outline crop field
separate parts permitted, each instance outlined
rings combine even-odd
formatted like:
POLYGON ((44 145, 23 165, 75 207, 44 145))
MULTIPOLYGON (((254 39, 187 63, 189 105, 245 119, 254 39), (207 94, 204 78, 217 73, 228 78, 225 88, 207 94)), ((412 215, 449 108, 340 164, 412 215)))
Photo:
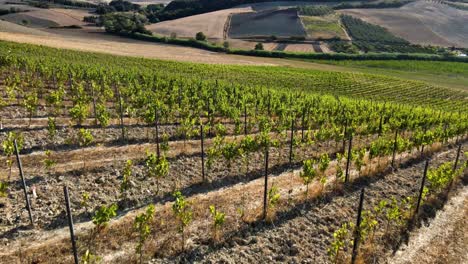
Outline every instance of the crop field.
POLYGON ((78 25, 84 25, 83 18, 84 16, 89 15, 88 12, 80 10, 54 9, 35 9, 29 12, 9 14, 2 16, 2 20, 8 21, 13 23, 35 28, 43 28, 63 26, 78 25))
POLYGON ((468 39, 468 11, 459 10, 440 3, 425 1, 416 1, 400 8, 394 9, 390 8, 384 9, 355 9, 343 10, 339 12, 361 18, 370 23, 376 24, 386 28, 394 34, 416 44, 467 47, 468 39))
POLYGON ((315 52, 314 47, 312 44, 287 44, 284 50, 286 51, 299 52, 315 52))
POLYGON ((227 35, 232 38, 268 37, 271 36, 283 37, 300 36, 305 36, 305 32, 295 9, 287 9, 283 10, 270 10, 257 12, 234 14, 231 18, 230 27, 227 35))
POLYGON ((377 75, 297 69, 284 67, 211 65, 152 60, 56 49, 32 45, 0 42, 0 142, 0 259, 8 263, 69 263, 74 260, 68 225, 69 217, 73 216, 77 255, 82 262, 125 263, 240 262, 299 262, 311 260, 317 263, 350 263, 353 239, 360 238, 356 253, 359 262, 383 261, 389 257, 408 231, 408 222, 416 225, 430 217, 440 196, 452 187, 452 193, 458 192, 460 178, 467 176, 468 124, 467 91, 430 86, 422 83, 377 75), (354 228, 361 193, 365 195, 361 224, 354 228), (424 195, 418 203, 426 161, 431 158, 425 179, 424 195), (67 212, 64 185, 68 191, 71 210, 67 212))
POLYGON ((323 63, 344 66, 348 68, 353 68, 361 70, 365 72, 398 76, 411 79, 419 79, 433 84, 440 83, 443 85, 458 89, 466 90, 468 86, 468 77, 466 73, 468 70, 468 64, 464 63, 435 62, 413 61, 380 61, 320 61, 323 63))
POLYGON ((329 39, 337 37, 344 40, 348 40, 349 39, 340 24, 338 15, 334 14, 335 15, 322 16, 324 17, 316 16, 301 16, 302 23, 303 23, 306 31, 309 38, 316 39, 329 39))
POLYGON ((234 8, 196 15, 174 20, 165 21, 147 26, 145 27, 151 31, 158 34, 169 36, 174 33, 179 37, 189 37, 193 38, 197 32, 203 32, 209 39, 223 39, 225 34, 224 29, 226 21, 231 14, 235 13, 252 12, 251 8, 245 7, 247 8, 234 8))

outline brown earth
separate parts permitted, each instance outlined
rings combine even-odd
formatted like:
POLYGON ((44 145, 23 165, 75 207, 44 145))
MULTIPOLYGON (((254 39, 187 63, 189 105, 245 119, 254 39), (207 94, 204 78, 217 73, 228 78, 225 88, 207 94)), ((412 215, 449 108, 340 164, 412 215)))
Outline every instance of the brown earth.
POLYGON ((288 44, 284 50, 286 51, 299 52, 313 52, 315 51, 314 48, 312 44, 288 44))
MULTIPOLYGON (((272 174, 271 179, 280 189, 282 197, 281 204, 278 208, 278 216, 273 225, 254 221, 253 225, 243 225, 236 215, 237 208, 242 207, 253 220, 259 213, 262 179, 254 180, 246 183, 201 194, 190 196, 189 200, 193 207, 195 221, 190 225, 186 253, 171 256, 161 259, 154 259, 155 263, 187 261, 219 262, 226 261, 243 262, 255 259, 265 261, 297 261, 310 259, 323 263, 327 262, 326 249, 333 230, 344 221, 353 219, 356 203, 357 191, 362 185, 367 186, 366 207, 383 198, 402 197, 414 193, 417 189, 414 179, 421 176, 423 162, 418 162, 416 166, 403 169, 394 174, 385 173, 374 179, 369 179, 346 191, 344 195, 317 200, 311 203, 303 202, 304 187, 297 176, 298 171, 291 173, 272 174), (210 204, 214 204, 222 211, 228 213, 227 224, 224 231, 230 234, 228 240, 217 246, 210 245, 211 230, 206 209, 210 204)), ((96 249, 107 263, 121 263, 132 259, 135 238, 129 226, 139 209, 113 221, 106 231, 99 236, 96 249)), ((50 260, 50 254, 61 247, 61 257, 53 260, 64 264, 69 258, 63 249, 68 248, 68 243, 66 229, 56 231, 37 233, 25 232, 35 243, 19 246, 21 238, 12 243, 4 253, 6 259, 13 259, 20 247, 24 258, 31 260, 50 260)), ((153 224, 156 231, 147 244, 146 250, 154 250, 163 256, 165 252, 177 252, 181 244, 174 240, 175 226, 166 224, 171 222, 170 202, 162 202, 157 208, 157 221, 153 224)), ((84 250, 84 243, 91 227, 90 223, 77 224, 80 248, 84 250)), ((434 166, 445 160, 454 158, 454 150, 438 154, 434 160, 434 166)), ((313 185, 310 197, 315 197, 320 193, 318 185, 313 185)), ((75 194, 75 203, 79 202, 75 194)), ((60 193, 60 188, 53 192, 60 193)))
POLYGON ((84 25, 83 17, 87 15, 91 15, 87 11, 74 9, 57 9, 37 9, 27 12, 10 14, 2 16, 1 18, 6 21, 17 24, 23 24, 23 20, 27 21, 26 26, 36 28, 46 28, 56 26, 84 25))
POLYGON ((410 236, 409 243, 396 252, 395 256, 388 259, 388 263, 395 264, 435 264, 442 263, 459 264, 468 263, 468 187, 464 186, 448 201, 443 210, 439 211, 434 219, 419 229, 414 231, 410 236))
POLYGON ((227 19, 231 14, 236 13, 250 12, 251 8, 245 7, 247 8, 233 8, 197 15, 187 17, 174 20, 165 21, 158 23, 146 26, 147 29, 155 33, 167 36, 169 36, 174 32, 178 37, 189 38, 194 38, 197 32, 203 32, 209 39, 219 40, 224 38, 224 27, 227 19))

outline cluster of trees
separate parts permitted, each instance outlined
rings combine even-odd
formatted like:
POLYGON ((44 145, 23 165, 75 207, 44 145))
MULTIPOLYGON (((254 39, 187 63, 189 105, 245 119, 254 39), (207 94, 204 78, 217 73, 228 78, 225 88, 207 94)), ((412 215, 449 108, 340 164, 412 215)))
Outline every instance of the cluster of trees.
POLYGON ((110 13, 101 17, 103 25, 107 32, 114 33, 130 33, 128 34, 137 33, 141 33, 151 35, 152 33, 145 28, 145 24, 149 21, 144 15, 137 13, 110 13))
POLYGON ((0 9, 0 16, 3 15, 11 14, 13 13, 26 12, 30 10, 23 10, 15 7, 11 7, 8 9, 0 9))
POLYGON ((159 22, 158 18, 159 14, 164 8, 164 4, 150 4, 145 7, 141 7, 140 5, 132 3, 128 1, 124 0, 114 0, 107 4, 103 3, 98 5, 96 9, 96 14, 103 15, 116 12, 135 12, 140 14, 146 17, 150 23, 154 23, 159 22))
POLYGON ((28 4, 35 7, 42 8, 50 8, 50 6, 55 5, 59 5, 75 7, 84 8, 96 8, 99 6, 97 5, 89 2, 73 0, 40 0, 36 1, 28 1, 28 4))
POLYGON ((164 7, 162 4, 151 4, 143 8, 139 5, 123 0, 113 0, 109 4, 101 3, 96 8, 96 13, 100 16, 86 16, 82 21, 95 24, 99 26, 104 26, 107 32, 114 33, 125 33, 129 34, 140 33, 150 35, 153 33, 145 29, 145 24, 159 22, 157 15, 164 7))

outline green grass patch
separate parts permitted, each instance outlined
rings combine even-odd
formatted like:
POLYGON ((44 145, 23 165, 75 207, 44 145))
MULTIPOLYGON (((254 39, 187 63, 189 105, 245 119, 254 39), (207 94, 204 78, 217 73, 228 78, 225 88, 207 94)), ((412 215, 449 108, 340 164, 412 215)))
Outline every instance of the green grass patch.
POLYGON ((307 33, 309 37, 316 39, 329 39, 336 38, 345 39, 346 37, 345 33, 343 29, 339 23, 339 17, 336 15, 331 15, 322 17, 306 16, 302 16, 301 19, 303 23, 307 33))

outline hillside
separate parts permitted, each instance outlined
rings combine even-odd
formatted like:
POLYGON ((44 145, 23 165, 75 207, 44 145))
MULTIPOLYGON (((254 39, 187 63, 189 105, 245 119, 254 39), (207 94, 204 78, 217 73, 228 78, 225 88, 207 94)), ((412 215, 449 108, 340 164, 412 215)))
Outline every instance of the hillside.
POLYGON ((468 11, 456 9, 447 5, 436 2, 424 1, 417 1, 396 9, 353 9, 340 11, 340 12, 358 17, 367 21, 384 27, 388 29, 393 33, 413 43, 427 45, 454 46, 468 48, 468 11))
MULTIPOLYGON (((441 87, 420 82, 374 74, 336 71, 302 69, 289 67, 222 65, 167 61, 75 51, 1 41, 0 46, 0 113, 1 117, 0 194, 0 257, 4 262, 64 263, 101 260, 106 263, 254 262, 290 262, 347 263, 354 256, 363 262, 385 261, 409 234, 441 208, 449 191, 460 187, 467 168, 468 90, 441 87)), ((449 68, 440 73, 464 73, 466 64, 440 62, 449 68)), ((437 70, 429 64, 413 61, 413 70, 429 73, 437 70)), ((387 62, 379 67, 399 68, 398 62, 387 62)))

